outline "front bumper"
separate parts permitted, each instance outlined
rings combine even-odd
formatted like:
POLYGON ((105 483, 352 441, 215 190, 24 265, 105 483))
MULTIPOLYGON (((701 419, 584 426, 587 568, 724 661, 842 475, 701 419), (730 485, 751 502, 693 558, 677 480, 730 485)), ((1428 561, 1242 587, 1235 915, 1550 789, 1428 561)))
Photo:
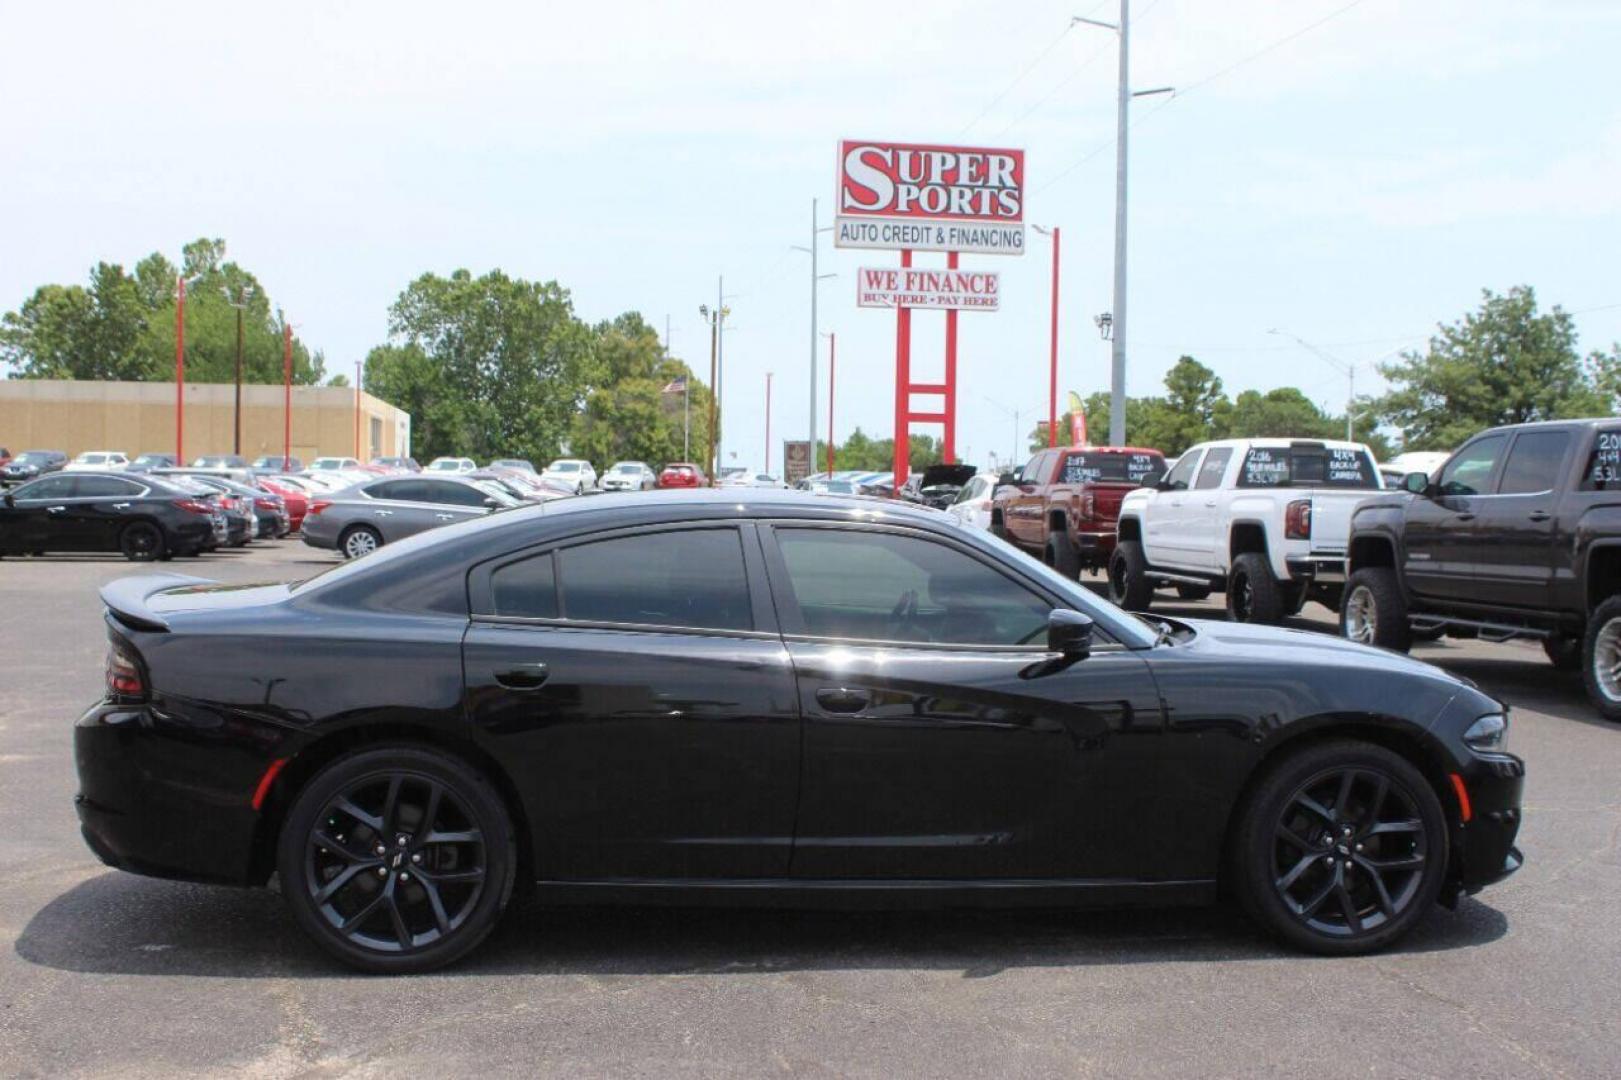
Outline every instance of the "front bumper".
POLYGON ((80 788, 74 800, 86 844, 107 865, 148 876, 236 884, 254 883, 262 874, 256 867, 254 841, 260 815, 252 807, 252 793, 274 752, 241 740, 227 742, 220 728, 200 718, 181 718, 151 706, 120 705, 104 701, 88 709, 74 726, 74 749, 80 788))
POLYGON ((1468 821, 1461 820, 1461 806, 1453 831, 1453 870, 1461 892, 1472 894, 1511 875, 1523 865, 1523 856, 1514 843, 1521 823, 1525 768, 1521 758, 1506 754, 1477 755, 1459 774, 1470 804, 1468 821))

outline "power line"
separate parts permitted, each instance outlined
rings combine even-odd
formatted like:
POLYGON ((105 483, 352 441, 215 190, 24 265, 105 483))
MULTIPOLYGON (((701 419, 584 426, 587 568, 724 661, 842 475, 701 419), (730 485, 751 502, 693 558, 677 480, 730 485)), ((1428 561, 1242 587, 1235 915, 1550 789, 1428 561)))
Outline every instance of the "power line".
MULTIPOLYGON (((1066 24, 1061 32, 1028 63, 1010 83, 999 93, 967 124, 963 127, 960 133, 964 135, 984 118, 999 104, 1064 40, 1074 25, 1073 21, 1066 24)), ((1091 10, 1095 11, 1104 5, 1100 2, 1091 10)))

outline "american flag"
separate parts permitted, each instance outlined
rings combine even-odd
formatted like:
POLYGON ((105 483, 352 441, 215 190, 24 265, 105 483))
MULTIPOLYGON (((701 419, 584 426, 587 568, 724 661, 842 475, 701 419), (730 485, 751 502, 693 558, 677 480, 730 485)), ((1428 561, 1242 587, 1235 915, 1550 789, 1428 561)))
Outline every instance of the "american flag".
POLYGON ((687 376, 682 375, 669 382, 660 392, 666 394, 679 393, 684 393, 687 388, 687 376))

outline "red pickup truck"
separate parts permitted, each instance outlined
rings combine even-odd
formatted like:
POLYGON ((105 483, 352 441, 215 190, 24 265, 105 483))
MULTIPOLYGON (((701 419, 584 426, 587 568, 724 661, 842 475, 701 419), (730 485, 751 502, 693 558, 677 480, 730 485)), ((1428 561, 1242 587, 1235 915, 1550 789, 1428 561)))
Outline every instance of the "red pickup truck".
POLYGON ((1041 558, 1064 576, 1076 578, 1082 569, 1106 568, 1115 545, 1117 517, 1122 500, 1133 488, 1156 485, 1166 472, 1165 458, 1158 450, 1130 447, 1072 447, 1041 450, 1017 473, 1006 478, 993 494, 990 526, 992 533, 1041 558))

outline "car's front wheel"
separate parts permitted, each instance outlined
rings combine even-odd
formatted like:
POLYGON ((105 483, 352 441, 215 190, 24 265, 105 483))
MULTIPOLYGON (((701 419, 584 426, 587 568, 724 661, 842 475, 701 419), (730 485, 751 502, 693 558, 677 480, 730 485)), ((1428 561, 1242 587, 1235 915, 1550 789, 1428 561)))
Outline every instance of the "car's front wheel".
POLYGON ((347 529, 340 539, 340 548, 346 558, 355 559, 371 553, 381 546, 383 542, 380 534, 370 526, 358 525, 347 529))
POLYGON ((1149 609, 1153 594, 1153 585, 1147 576, 1147 566, 1140 542, 1122 541, 1117 544, 1108 566, 1109 597, 1114 603, 1131 611, 1145 611, 1149 609))
POLYGON ((1340 603, 1340 626, 1342 636, 1351 641, 1405 652, 1411 647, 1412 637, 1406 607, 1395 572, 1389 567, 1368 567, 1354 572, 1346 584, 1340 603))
POLYGON ((1278 938, 1298 948, 1329 955, 1359 954, 1389 945, 1425 916, 1441 890, 1448 860, 1448 835, 1441 800, 1419 770, 1395 752, 1374 744, 1339 740, 1312 746, 1285 758, 1261 779, 1243 811, 1233 849, 1236 890, 1250 916, 1278 938))
POLYGON ((487 779, 459 760, 423 747, 393 746, 361 751, 336 760, 311 778, 296 795, 282 828, 276 856, 282 891, 298 923, 324 950, 353 967, 376 973, 417 973, 450 964, 478 945, 496 926, 513 891, 517 862, 514 832, 501 798, 487 779))
POLYGON ((1591 702, 1605 718, 1614 721, 1621 721, 1621 595, 1607 600, 1596 608, 1589 620, 1583 644, 1582 665, 1585 685, 1591 702))

